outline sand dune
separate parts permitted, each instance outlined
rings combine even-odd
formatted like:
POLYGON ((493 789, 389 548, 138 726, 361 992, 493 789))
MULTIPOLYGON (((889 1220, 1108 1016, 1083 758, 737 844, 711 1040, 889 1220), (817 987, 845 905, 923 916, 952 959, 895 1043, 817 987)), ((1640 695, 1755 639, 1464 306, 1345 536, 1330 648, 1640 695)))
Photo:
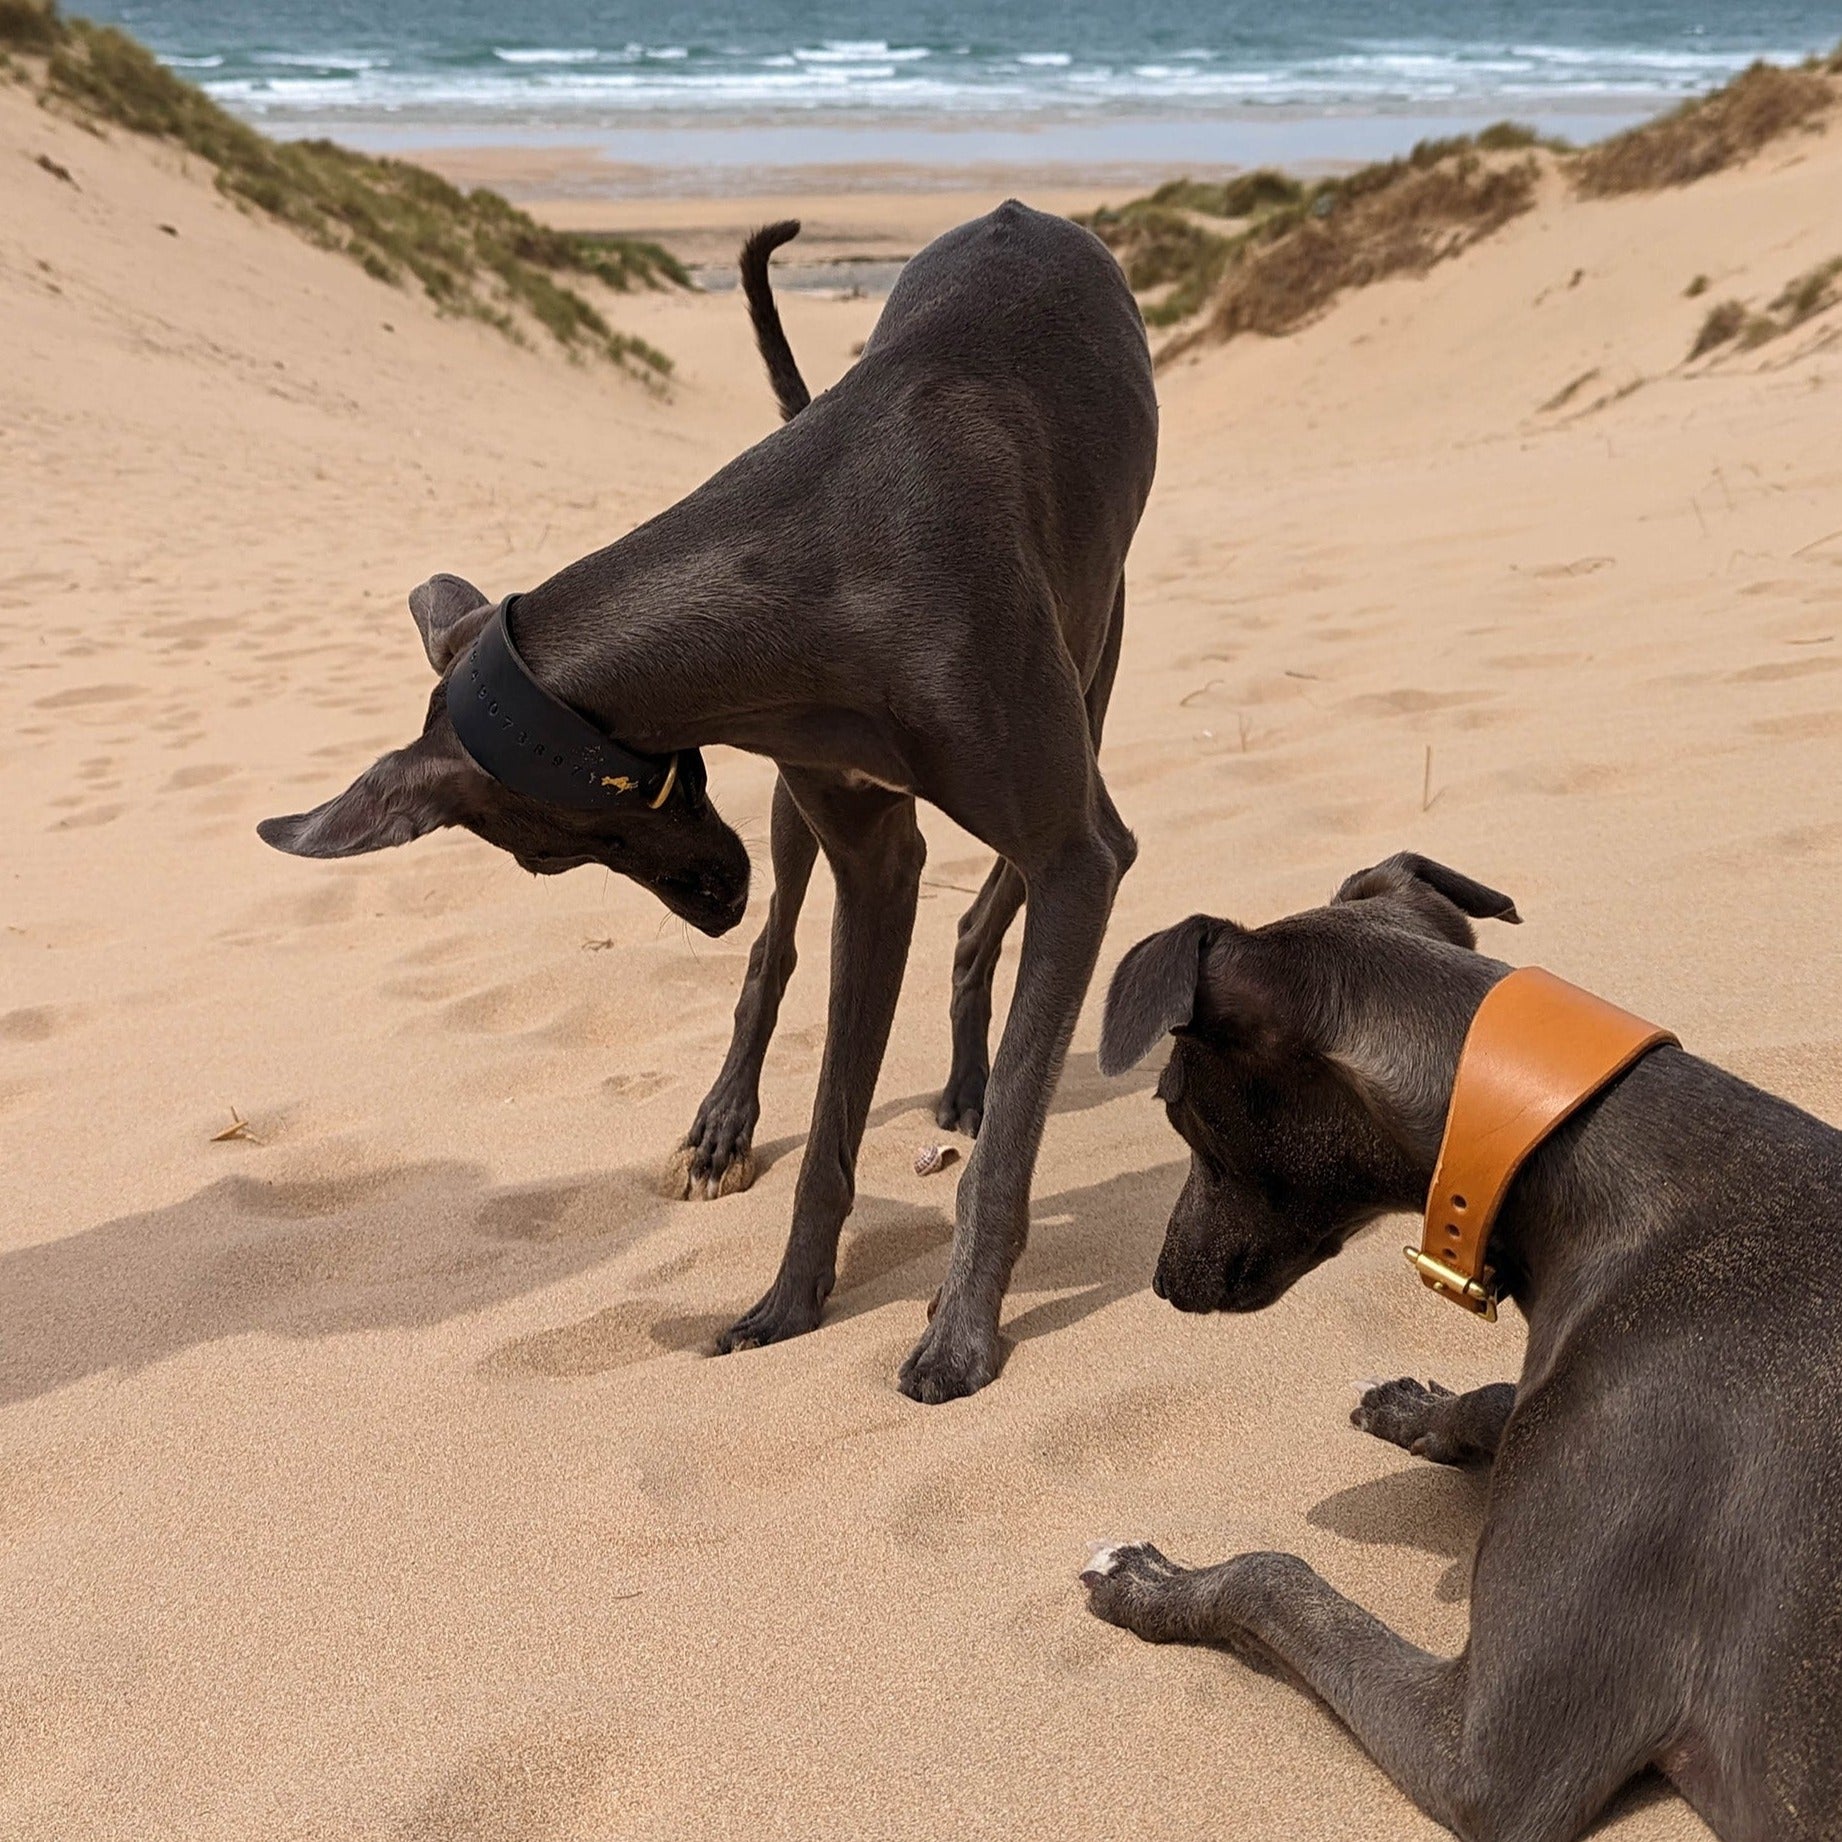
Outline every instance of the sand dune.
MULTIPOLYGON (((1463 1385, 1514 1372, 1519 1337, 1441 1311, 1404 1271, 1392 1222, 1258 1319, 1181 1319, 1147 1290, 1180 1153, 1140 1078, 1098 1079, 1091 1005, 1051 1122, 1001 1383, 969 1402, 923 1411, 891 1386, 944 1265, 954 1177, 912 1173, 945 1057, 949 942, 985 853, 934 816, 918 937, 827 1326, 799 1343, 716 1362, 701 1347, 767 1281, 777 1257, 822 1040, 827 895, 816 889, 764 1096, 761 1182, 716 1205, 664 1203, 652 1179, 719 1063, 749 935, 693 941, 635 889, 585 874, 538 883, 463 835, 340 866, 266 852, 253 822, 320 797, 417 726, 429 682, 402 595, 440 567, 503 593, 616 536, 774 424, 734 297, 635 299, 622 319, 679 360, 670 399, 452 321, 233 209, 169 154, 80 132, 0 89, 0 660, 9 686, 0 927, 0 1597, 0 1833, 22 1837, 1193 1836, 1401 1839, 1434 1834, 1328 1718, 1287 1687, 1207 1653, 1153 1650, 1089 1619, 1074 1579, 1086 1538, 1148 1534, 1183 1558, 1293 1548, 1420 1642, 1457 1646, 1483 1489, 1362 1439, 1345 1424, 1353 1377, 1413 1371, 1463 1385)), ((1243 341, 1168 370, 1161 479, 1134 562, 1128 642, 1103 761, 1143 845, 1108 950, 1199 906, 1256 920, 1324 897, 1348 869, 1412 845, 1513 891, 1529 925, 1489 944, 1600 987, 1729 1065, 1842 1118, 1834 890, 1842 858, 1842 313, 1751 353, 1682 365, 1709 299, 1762 299, 1842 245, 1842 134, 1674 194, 1589 206, 1558 198, 1428 279, 1374 287, 1291 339, 1243 341)), ((815 382, 842 371, 876 304, 792 297, 785 318, 815 382)), ((711 780, 725 811, 764 842, 770 770, 719 752, 711 780)), ((1611 1831, 1634 1840, 1704 1833, 1660 1791, 1633 1799, 1611 1831)))

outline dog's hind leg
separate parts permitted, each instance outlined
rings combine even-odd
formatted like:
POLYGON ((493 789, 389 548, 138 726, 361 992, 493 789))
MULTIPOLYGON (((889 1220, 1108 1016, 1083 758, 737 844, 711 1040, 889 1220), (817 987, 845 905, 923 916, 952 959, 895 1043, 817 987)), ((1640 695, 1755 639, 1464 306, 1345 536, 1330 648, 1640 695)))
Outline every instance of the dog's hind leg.
MULTIPOLYGON (((935 1111, 940 1128, 976 1137, 982 1120, 989 1073, 989 1038, 993 979, 1005 936, 1025 896, 1025 882, 1012 865, 1000 858, 960 923, 953 965, 950 1011, 952 1050, 951 1070, 935 1111)), ((1099 662, 1084 697, 1090 736, 1097 752, 1119 659, 1124 620, 1124 579, 1117 587, 1099 662)))
POLYGON ((989 1035, 993 980, 1004 936, 1024 899, 1025 884, 1010 862, 1000 858, 960 923, 953 964, 951 1001, 952 1067, 935 1111, 938 1124, 944 1129, 976 1136, 981 1124, 989 1072, 989 1035))
POLYGON ((665 1191, 681 1199, 712 1198, 748 1188, 756 1174, 751 1138, 759 1117, 759 1078, 785 990, 796 964, 795 930, 818 850, 818 842, 783 780, 777 780, 772 801, 771 840, 774 886, 767 922, 753 945, 737 1006, 730 1048, 714 1085, 700 1106, 689 1134, 666 1169, 665 1191))
POLYGON ((1607 1659, 1579 1655, 1580 1626, 1550 1610, 1536 1578, 1524 1580, 1533 1617, 1487 1646, 1478 1640, 1458 1659, 1443 1659, 1415 1647, 1331 1587, 1298 1556, 1253 1552, 1204 1570, 1178 1567, 1147 1543, 1100 1550, 1082 1575, 1095 1614, 1150 1641, 1224 1646, 1256 1661, 1275 1661, 1321 1698, 1417 1807, 1470 1842, 1574 1842, 1599 1810, 1653 1755, 1661 1735, 1626 1682, 1618 1685, 1598 1674, 1607 1659))
POLYGON ((790 785, 833 870, 838 892, 832 932, 830 998, 826 1044, 809 1135, 794 1195, 792 1228, 779 1273, 767 1294, 716 1342, 723 1352, 779 1341, 815 1328, 833 1284, 839 1234, 853 1204, 856 1159, 895 1012, 914 923, 925 850, 910 797, 872 788, 845 786, 828 776, 799 773, 790 785))
POLYGON ((946 1275, 931 1323, 901 1369, 899 1386, 909 1397, 934 1404, 976 1392, 995 1377, 1001 1362, 998 1316, 1012 1269, 1027 1239, 1031 1182, 1048 1106, 1098 953, 1119 881, 1132 857, 1132 838, 1099 788, 1100 825, 1069 840, 1030 876, 1017 986, 993 1071, 982 1131, 958 1187, 956 1228, 946 1275))
POLYGON ((1487 1464, 1494 1459, 1517 1395, 1514 1383, 1498 1383, 1457 1395, 1434 1381, 1424 1385, 1410 1377, 1394 1381, 1365 1384, 1350 1420, 1358 1428, 1432 1462, 1458 1466, 1487 1464))

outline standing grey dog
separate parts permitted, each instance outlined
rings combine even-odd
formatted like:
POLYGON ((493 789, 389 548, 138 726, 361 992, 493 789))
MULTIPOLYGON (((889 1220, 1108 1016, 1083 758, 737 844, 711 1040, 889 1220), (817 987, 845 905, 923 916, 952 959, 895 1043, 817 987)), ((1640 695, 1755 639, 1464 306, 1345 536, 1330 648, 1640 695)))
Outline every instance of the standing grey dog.
POLYGON ((1000 1367, 999 1306, 1027 1232, 1030 1185, 1048 1106, 1133 842, 1101 779, 1095 753, 1120 652, 1126 555, 1153 481, 1158 417, 1145 330, 1132 294, 1110 253, 1084 229, 1013 202, 936 240, 906 266, 855 368, 812 401, 784 338, 767 279, 768 255, 799 226, 769 226, 744 251, 743 272, 758 339, 787 422, 678 504, 507 605, 442 575, 410 598, 439 685, 422 734, 316 811, 263 824, 267 842, 305 856, 349 856, 460 824, 542 873, 595 863, 630 875, 710 934, 735 925, 747 904, 747 854, 707 802, 696 749, 719 742, 771 757, 780 769, 771 813, 775 895, 750 961, 729 1055, 687 1141, 685 1183, 706 1194, 747 1177, 761 1064, 793 961, 795 918, 820 850, 837 882, 827 1042, 785 1257, 771 1289, 719 1341, 725 1351, 770 1343, 814 1328, 834 1282, 838 1236, 854 1200, 855 1164, 910 945, 924 853, 914 803, 926 798, 1000 855, 962 926, 953 979, 953 1062, 939 1117, 979 1136, 958 1188, 956 1235, 936 1312, 901 1373, 904 1392, 933 1403, 981 1389, 1000 1367), (490 645, 540 722, 543 704, 616 761, 585 809, 530 796, 486 772, 453 725, 490 645), (994 1067, 986 1062, 992 974, 1004 933, 1021 905, 1027 910, 1014 998, 994 1067))
MULTIPOLYGON (((1359 1427, 1436 1462, 1492 1464, 1488 1513, 1474 1561, 1470 1642, 1455 1660, 1417 1650, 1290 1555, 1258 1552, 1192 1571, 1143 1543, 1102 1550, 1084 1575, 1095 1613, 1152 1641, 1217 1644, 1280 1664, 1320 1697, 1420 1809, 1475 1842, 1572 1842, 1634 1773, 1659 1768, 1726 1842, 1835 1842, 1842 1829, 1842 1336, 1830 1293, 1842 1298, 1842 1133, 1678 1048, 1647 1054, 1549 1137, 1515 1176, 1488 1245, 1498 1284, 1529 1320, 1522 1379, 1459 1395, 1405 1380, 1369 1387, 1352 1417, 1359 1427)), ((1158 1263, 1156 1290, 1183 1310, 1251 1311, 1269 1304, 1378 1214, 1424 1206, 1465 1033, 1486 992, 1510 969, 1475 952, 1470 918, 1517 918, 1507 898, 1439 865, 1406 855, 1348 879, 1332 905, 1251 931, 1199 915, 1141 943, 1122 962, 1109 995, 1101 1061, 1117 1070, 1177 1033, 1158 1091, 1194 1158, 1158 1263)))

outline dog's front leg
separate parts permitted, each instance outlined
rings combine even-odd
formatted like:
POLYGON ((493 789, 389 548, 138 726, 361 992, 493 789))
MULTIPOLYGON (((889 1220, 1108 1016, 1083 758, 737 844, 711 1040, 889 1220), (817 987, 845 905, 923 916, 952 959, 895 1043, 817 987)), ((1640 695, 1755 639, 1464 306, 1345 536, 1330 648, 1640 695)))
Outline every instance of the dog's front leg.
POLYGON ((767 1294, 717 1341, 724 1352, 777 1342, 815 1328, 833 1284, 839 1234, 853 1204, 856 1159, 895 1011, 913 929, 925 850, 910 797, 787 770, 786 782, 832 867, 838 892, 832 931, 830 996, 826 1044, 808 1140, 795 1190, 792 1230, 779 1273, 767 1294))
POLYGON ((772 803, 771 850, 775 882, 767 922, 752 948, 745 980, 737 1004, 730 1047, 717 1079, 699 1109, 690 1132, 666 1169, 665 1192, 680 1199, 713 1198, 750 1187, 756 1174, 751 1138, 759 1116, 759 1079, 785 990, 796 964, 795 931, 819 845, 783 778, 777 780, 772 803))
POLYGON ((1439 1658, 1411 1644, 1333 1588, 1298 1556, 1256 1551, 1201 1570, 1177 1566, 1148 1543, 1097 1551, 1082 1575, 1095 1614, 1152 1642, 1222 1646, 1256 1662, 1275 1662, 1323 1701, 1402 1791, 1423 1811, 1471 1842, 1573 1842, 1676 1724, 1668 1705, 1643 1693, 1645 1648, 1625 1620, 1591 1622, 1559 1609, 1588 1600, 1608 1570, 1578 1566, 1530 1581, 1528 1602, 1474 1611, 1470 1643, 1458 1659, 1439 1658), (1599 1653, 1581 1642, 1589 1630, 1599 1633, 1599 1653), (1590 1589, 1577 1599, 1568 1590, 1583 1578, 1590 1589))
POLYGON ((1174 1564, 1149 1543, 1100 1549, 1081 1576, 1096 1615, 1153 1642, 1221 1645, 1255 1661, 1276 1661, 1324 1700, 1399 1787, 1426 1813, 1462 1834, 1475 1833, 1465 1819, 1460 1763, 1467 1663, 1439 1658, 1413 1646, 1332 1588, 1300 1557, 1277 1553, 1249 1553, 1213 1567, 1191 1569, 1174 1564))
POLYGON ((1132 854, 1131 838, 1107 806, 1116 841, 1097 830, 1075 839, 1028 876, 1024 936, 1015 990, 989 1086, 979 1137, 958 1188, 955 1233, 947 1272, 931 1323, 901 1370, 900 1387, 913 1398, 932 1404, 970 1394, 990 1383, 1000 1366, 999 1312, 1010 1274, 1027 1238, 1030 1188, 1049 1103, 1097 957, 1118 882, 1132 854))

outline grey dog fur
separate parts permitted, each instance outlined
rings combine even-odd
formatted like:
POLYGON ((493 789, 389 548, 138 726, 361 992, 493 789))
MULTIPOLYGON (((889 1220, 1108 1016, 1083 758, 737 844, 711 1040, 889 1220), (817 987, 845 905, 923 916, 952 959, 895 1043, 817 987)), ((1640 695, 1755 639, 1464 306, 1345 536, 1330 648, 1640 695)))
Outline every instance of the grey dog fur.
MULTIPOLYGON (((1158 417, 1147 340, 1135 300, 1113 258, 1090 232, 1012 201, 930 244, 905 267, 856 366, 810 403, 773 307, 766 258, 798 225, 772 225, 749 243, 743 272, 757 333, 786 423, 665 512, 519 598, 516 643, 538 682, 631 748, 655 754, 722 743, 771 757, 780 769, 772 810, 773 903, 750 958, 730 1052, 688 1139, 690 1177, 714 1192, 750 1155, 761 1065, 794 958, 794 922, 821 850, 837 882, 827 1041, 785 1258, 769 1292, 718 1341, 725 1350, 770 1343, 814 1328, 834 1282, 836 1250, 912 934, 924 853, 914 802, 928 799, 1000 857, 962 924, 952 983, 953 1061, 939 1117, 979 1136, 958 1186, 955 1235, 938 1307, 900 1375, 904 1392, 931 1403, 974 1392, 998 1372, 998 1308, 1027 1231, 1030 1185, 1048 1106, 1133 842, 1102 781, 1095 754, 1120 649, 1126 555, 1153 480, 1158 417), (1023 944, 1011 1011, 988 1073, 992 970, 1027 890, 1023 944)), ((461 824, 541 873, 596 863, 631 876, 707 933, 733 927, 747 906, 747 852, 707 801, 575 815, 532 804, 487 778, 457 744, 438 685, 421 735, 314 812, 264 822, 264 839, 303 856, 353 855, 461 824)), ((459 577, 438 576, 411 597, 432 665, 445 674, 497 604, 459 577)))
MULTIPOLYGON (((1512 1183, 1488 1255, 1530 1332, 1520 1380, 1457 1395, 1407 1379, 1368 1388, 1352 1417, 1358 1427, 1438 1462, 1491 1464, 1488 1507, 1473 1566, 1469 1641, 1452 1660, 1413 1647, 1291 1555, 1257 1552, 1197 1570, 1175 1565, 1146 1543, 1102 1551, 1083 1574, 1095 1613, 1150 1640, 1216 1644, 1282 1667, 1320 1697, 1421 1810, 1475 1842, 1571 1842, 1634 1774, 1661 1771, 1726 1842, 1806 1842, 1842 1835, 1842 1337, 1830 1301, 1842 1295, 1842 1133, 1677 1047, 1650 1053, 1546 1141, 1512 1183)), ((1252 930, 1200 916, 1141 943, 1121 964, 1109 996, 1102 1055, 1117 1068, 1177 1032, 1159 1092, 1194 1158, 1157 1266, 1156 1289, 1183 1310, 1249 1311, 1269 1303, 1382 1212, 1423 1208, 1464 1035, 1483 995, 1509 968, 1476 952, 1470 917, 1514 918, 1506 899, 1423 859, 1401 856, 1349 880, 1332 905, 1252 930)))

